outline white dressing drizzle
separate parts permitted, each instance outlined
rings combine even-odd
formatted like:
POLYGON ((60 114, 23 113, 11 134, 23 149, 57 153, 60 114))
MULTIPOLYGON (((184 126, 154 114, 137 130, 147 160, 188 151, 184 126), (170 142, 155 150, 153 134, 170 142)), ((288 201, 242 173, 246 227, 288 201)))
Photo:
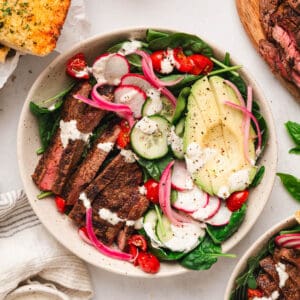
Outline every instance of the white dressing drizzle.
POLYGON ((98 143, 97 148, 105 152, 109 152, 113 149, 114 145, 115 144, 111 142, 107 142, 105 143, 98 143))
POLYGON ((69 140, 82 140, 85 142, 87 142, 91 134, 92 133, 84 133, 80 132, 77 128, 77 121, 75 120, 73 120, 66 122, 62 120, 60 122, 60 136, 63 147, 66 148, 68 144, 69 140))

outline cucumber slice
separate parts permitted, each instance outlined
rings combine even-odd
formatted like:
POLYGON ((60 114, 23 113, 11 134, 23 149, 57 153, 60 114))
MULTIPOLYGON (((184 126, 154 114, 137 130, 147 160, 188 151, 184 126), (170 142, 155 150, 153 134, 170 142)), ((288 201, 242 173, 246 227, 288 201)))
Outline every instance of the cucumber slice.
MULTIPOLYGON (((161 96, 160 99, 162 102, 162 108, 157 114, 162 116, 168 120, 170 122, 172 122, 173 117, 175 110, 175 109, 169 99, 164 96, 161 96)), ((157 109, 153 108, 153 100, 150 98, 148 98, 145 102, 142 108, 142 115, 144 116, 148 116, 153 115, 153 111, 157 111, 155 110, 157 109)))
POLYGON ((191 89, 190 87, 186 87, 182 89, 177 99, 176 108, 174 112, 173 117, 172 123, 174 124, 178 123, 177 122, 182 116, 186 108, 187 102, 187 100, 190 94, 191 89))
POLYGON ((143 223, 149 223, 153 224, 153 228, 155 227, 157 220, 157 215, 154 209, 150 209, 145 215, 143 219, 143 223))
POLYGON ((179 137, 183 137, 184 133, 185 125, 185 118, 181 118, 175 128, 175 132, 179 137))
POLYGON ((157 115, 152 115, 154 116, 145 117, 141 120, 137 122, 134 126, 131 131, 131 145, 134 151, 140 156, 146 159, 156 159, 160 158, 164 156, 168 153, 169 148, 168 147, 168 140, 167 136, 170 129, 170 123, 166 119, 162 117, 157 115), (146 132, 141 130, 140 126, 138 124, 142 124, 139 122, 144 122, 146 117, 148 122, 154 122, 157 124, 157 128, 154 132, 150 134, 146 132))
POLYGON ((161 242, 164 243, 170 240, 173 236, 173 234, 170 221, 163 215, 162 218, 162 225, 161 227, 158 221, 156 224, 156 235, 161 242), (162 227, 163 225, 163 229, 162 227))

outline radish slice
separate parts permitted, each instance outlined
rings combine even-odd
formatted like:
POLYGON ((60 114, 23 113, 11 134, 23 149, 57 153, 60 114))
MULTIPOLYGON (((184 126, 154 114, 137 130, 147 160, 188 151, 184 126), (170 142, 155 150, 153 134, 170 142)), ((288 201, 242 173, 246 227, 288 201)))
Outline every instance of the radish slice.
POLYGON ((230 220, 232 213, 227 207, 224 201, 222 203, 219 210, 218 211, 213 217, 208 218, 205 222, 213 226, 223 226, 228 224, 230 220))
POLYGON ((121 85, 115 90, 114 95, 115 103, 124 104, 129 106, 135 118, 139 118, 142 116, 141 111, 142 111, 142 107, 147 97, 144 91, 138 87, 133 85, 121 85))
POLYGON ((89 238, 88 239, 87 233, 88 232, 86 232, 81 228, 78 229, 78 234, 82 240, 86 243, 90 245, 93 245, 89 238))
POLYGON ((206 193, 201 190, 196 186, 193 186, 195 187, 191 190, 186 191, 182 192, 178 192, 178 195, 176 200, 173 204, 173 206, 177 209, 187 213, 192 213, 198 210, 198 209, 206 207, 208 203, 208 198, 206 193))
POLYGON ((207 220, 205 219, 211 218, 216 214, 220 208, 221 204, 221 200, 218 198, 209 196, 208 204, 207 204, 203 207, 201 207, 191 214, 192 217, 197 220, 202 221, 207 220))
POLYGON ((186 167, 186 165, 184 161, 180 161, 176 160, 173 167, 172 177, 172 188, 179 191, 189 190, 193 189, 194 184, 191 176, 186 167))
POLYGON ((129 74, 125 74, 121 79, 121 81, 120 85, 133 85, 138 87, 144 91, 146 94, 148 90, 154 88, 146 79, 143 75, 137 74, 127 73, 129 74))
POLYGON ((112 85, 117 85, 120 83, 121 79, 125 74, 129 73, 130 67, 128 62, 126 58, 119 54, 111 54, 105 53, 97 58, 94 63, 92 67, 92 72, 98 83, 106 83, 112 85))
POLYGON ((261 132, 258 121, 257 120, 253 114, 246 108, 238 105, 229 101, 225 101, 224 103, 229 106, 234 108, 240 110, 249 116, 253 121, 255 125, 257 132, 258 141, 258 145, 256 151, 256 153, 258 156, 261 150, 262 142, 262 140, 261 132))
POLYGON ((295 233, 290 233, 292 234, 285 234, 277 236, 276 235, 275 242, 278 246, 284 246, 287 242, 291 241, 296 240, 300 241, 300 232, 299 234, 295 233))
POLYGON ((88 236, 91 242, 96 249, 103 254, 112 258, 127 261, 133 261, 133 256, 127 253, 119 251, 112 249, 104 244, 98 240, 94 232, 92 222, 92 208, 90 207, 86 209, 86 225, 88 236))
POLYGON ((300 239, 297 239, 293 240, 287 241, 281 246, 283 247, 290 248, 299 247, 300 245, 300 239))

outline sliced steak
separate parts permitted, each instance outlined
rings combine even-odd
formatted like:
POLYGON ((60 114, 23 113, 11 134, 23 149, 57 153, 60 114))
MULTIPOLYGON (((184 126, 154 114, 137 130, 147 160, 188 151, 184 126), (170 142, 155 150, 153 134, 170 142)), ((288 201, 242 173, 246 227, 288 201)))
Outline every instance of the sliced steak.
MULTIPOLYGON (((122 155, 118 154, 106 167, 88 186, 84 191, 86 195, 91 202, 92 203, 104 188, 111 182, 112 182, 119 173, 125 174, 125 169, 128 168, 128 163, 126 163, 122 155)), ((81 200, 78 199, 69 215, 69 216, 76 224, 81 224, 85 216, 85 208, 81 200)))
POLYGON ((281 54, 278 48, 275 47, 272 43, 265 40, 261 40, 259 44, 259 51, 262 56, 269 65, 271 69, 273 72, 281 74, 281 76, 288 80, 291 80, 290 75, 289 75, 291 71, 288 65, 284 63, 282 59, 281 58, 281 54))
POLYGON ((266 36, 270 36, 270 20, 271 16, 277 9, 280 2, 279 0, 261 0, 259 4, 259 7, 260 21, 265 32, 266 36))
POLYGON ((265 295, 268 297, 270 297, 271 296, 273 292, 278 290, 278 285, 272 280, 268 274, 264 273, 261 274, 260 273, 256 279, 256 280, 258 288, 263 291, 264 295, 265 295))
POLYGON ((279 277, 276 268, 275 263, 272 257, 270 256, 268 256, 266 257, 259 262, 261 263, 259 263, 261 267, 272 279, 276 284, 278 287, 279 283, 279 277))
POLYGON ((120 127, 117 125, 111 126, 95 141, 94 145, 86 157, 70 178, 65 187, 62 195, 65 200, 67 205, 74 205, 77 200, 78 200, 80 192, 82 192, 95 177, 100 167, 106 158, 115 143, 120 131, 120 127), (109 149, 105 149, 106 146, 109 149))
MULTIPOLYGON (((56 194, 60 194, 68 178, 74 169, 80 158, 86 143, 82 139, 68 140, 67 144, 64 148, 61 138, 61 130, 59 127, 49 146, 41 158, 32 177, 37 186, 42 190, 51 191, 56 194)), ((61 121, 65 122, 76 121, 77 130, 84 134, 88 134, 92 132, 106 112, 91 107, 79 101, 72 96, 77 93, 87 97, 88 97, 91 90, 91 84, 84 82, 74 88, 63 104, 61 121)))
POLYGON ((272 32, 272 36, 277 43, 281 46, 284 51, 285 55, 285 59, 288 63, 291 68, 295 69, 295 71, 300 72, 300 53, 297 48, 296 42, 294 38, 288 34, 288 32, 278 25, 275 25, 272 32))
POLYGON ((292 7, 299 15, 300 13, 300 1, 298 0, 287 0, 287 1, 291 8, 292 7))
POLYGON ((299 269, 300 271, 300 251, 298 250, 291 249, 287 248, 276 248, 274 252, 274 259, 276 262, 283 261, 281 262, 286 262, 293 265, 299 269))
MULTIPOLYGON (((129 185, 123 186, 121 194, 118 192, 112 197, 111 193, 109 198, 108 193, 104 196, 106 188, 104 191, 99 198, 95 200, 93 206, 93 210, 95 210, 96 214, 94 214, 94 229, 96 234, 102 242, 110 245, 117 239, 120 232, 124 229, 123 234, 125 233, 125 240, 122 241, 121 247, 125 247, 127 241, 126 232, 130 234, 130 230, 126 228, 126 222, 120 222, 116 224, 112 224, 100 218, 99 214, 97 214, 101 208, 109 209, 109 211, 116 213, 120 219, 134 221, 139 219, 144 213, 147 210, 149 203, 146 197, 140 194, 136 183, 135 186, 129 185), (103 224, 105 224, 105 228, 103 228, 103 224)), ((107 188, 110 192, 110 185, 107 188)), ((120 243, 120 236, 119 241, 120 243)))

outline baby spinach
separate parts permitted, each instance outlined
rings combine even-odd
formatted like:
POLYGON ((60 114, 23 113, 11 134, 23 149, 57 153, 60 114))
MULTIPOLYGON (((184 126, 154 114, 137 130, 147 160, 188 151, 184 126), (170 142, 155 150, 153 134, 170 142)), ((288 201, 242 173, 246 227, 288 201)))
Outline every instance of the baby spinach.
POLYGON ((277 176, 279 176, 281 180, 282 183, 286 189, 294 199, 300 202, 300 179, 297 178, 292 175, 284 173, 277 173, 277 176))
POLYGON ((263 166, 261 166, 257 171, 253 180, 249 186, 251 188, 253 188, 259 185, 264 175, 265 171, 265 167, 263 166))
POLYGON ((149 160, 139 157, 139 159, 137 161, 150 176, 152 178, 158 181, 160 180, 161 174, 168 164, 168 163, 174 159, 172 155, 171 154, 167 154, 167 155, 160 159, 153 160, 149 160))
POLYGON ((229 223, 227 225, 219 227, 208 225, 207 226, 207 231, 214 243, 219 244, 226 240, 235 232, 236 232, 243 221, 245 217, 246 213, 247 206, 244 204, 240 209, 232 213, 229 223))
POLYGON ((300 231, 300 225, 297 225, 293 227, 293 228, 285 230, 280 231, 279 235, 280 233, 280 235, 284 234, 299 233, 300 231))
POLYGON ((160 248, 153 248, 149 242, 149 251, 157 257, 158 259, 166 261, 174 261, 178 260, 184 256, 186 254, 183 252, 174 252, 168 249, 160 248))
POLYGON ((195 249, 190 252, 180 260, 180 264, 185 267, 189 269, 198 270, 206 270, 210 268, 213 264, 217 262, 218 257, 235 257, 235 255, 222 253, 221 246, 214 243, 210 236, 206 235, 200 242, 200 243, 195 249))
POLYGON ((165 36, 158 37, 149 41, 149 49, 153 51, 166 49, 171 48, 173 49, 179 47, 183 48, 184 51, 189 51, 193 53, 200 53, 207 56, 213 56, 213 50, 208 44, 198 37, 194 35, 178 32, 176 33, 172 33, 165 36))
POLYGON ((150 29, 148 29, 146 35, 146 40, 148 43, 155 39, 160 38, 167 37, 168 35, 168 33, 158 31, 150 29))
POLYGON ((248 288, 255 289, 257 288, 256 277, 257 271, 259 267, 259 264, 260 260, 270 254, 273 254, 275 247, 274 238, 275 237, 271 238, 267 245, 260 250, 257 255, 249 258, 247 264, 247 268, 236 280, 236 287, 234 291, 232 292, 231 299, 234 300, 238 300, 249 299, 247 298, 243 298, 245 289, 247 291, 248 288))
POLYGON ((50 98, 40 101, 41 105, 35 103, 31 101, 29 106, 32 114, 37 118, 40 138, 42 144, 41 148, 37 150, 37 153, 40 154, 44 152, 47 148, 51 140, 51 139, 59 125, 60 115, 64 97, 69 93, 74 86, 72 83, 70 86, 58 94, 50 98), (47 103, 48 105, 52 103, 53 106, 52 109, 47 109, 49 108, 41 106, 47 103))
POLYGON ((300 154, 300 124, 295 122, 289 121, 286 123, 285 124, 286 128, 290 136, 293 140, 296 145, 297 146, 289 150, 289 153, 296 154, 300 154))

